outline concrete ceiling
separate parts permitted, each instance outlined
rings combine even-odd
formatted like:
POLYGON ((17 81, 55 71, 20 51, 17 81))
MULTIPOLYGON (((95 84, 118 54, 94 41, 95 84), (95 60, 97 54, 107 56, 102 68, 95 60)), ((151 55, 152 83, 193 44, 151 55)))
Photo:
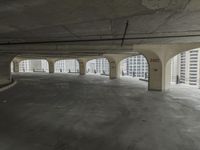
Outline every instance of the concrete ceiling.
MULTIPOLYGON (((162 42, 166 43, 177 42, 200 42, 200 37, 196 36, 192 37, 189 36, 200 35, 200 0, 58 0, 16 0, 12 1, 0 0, 0 43, 15 42, 61 41, 75 40, 104 39, 121 38, 124 32, 126 20, 129 20, 129 24, 127 32, 126 38, 151 37, 171 37, 169 38, 142 39, 126 40, 125 44, 152 42, 162 42), (172 38, 172 36, 184 36, 181 38, 172 38)), ((121 41, 112 41, 106 42, 104 41, 100 43, 105 44, 120 45, 121 41)))

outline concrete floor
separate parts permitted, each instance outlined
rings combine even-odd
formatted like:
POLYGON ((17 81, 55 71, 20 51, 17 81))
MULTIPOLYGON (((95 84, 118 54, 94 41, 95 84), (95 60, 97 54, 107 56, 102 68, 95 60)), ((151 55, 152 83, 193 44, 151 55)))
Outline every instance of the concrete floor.
POLYGON ((33 77, 32 74, 13 75, 18 83, 13 87, 0 93, 0 150, 200 150, 200 89, 190 89, 186 87, 174 87, 169 91, 164 93, 158 92, 147 92, 147 83, 127 78, 115 80, 111 80, 107 77, 93 76, 89 75, 85 76, 80 76, 61 74, 47 75, 49 74, 35 74, 33 77))

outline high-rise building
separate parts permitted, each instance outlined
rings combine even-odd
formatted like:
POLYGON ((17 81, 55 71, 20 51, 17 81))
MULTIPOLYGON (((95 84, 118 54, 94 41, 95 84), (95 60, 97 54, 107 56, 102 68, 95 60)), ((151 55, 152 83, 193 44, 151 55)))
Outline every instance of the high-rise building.
POLYGON ((45 60, 40 60, 34 59, 36 60, 25 60, 20 62, 19 65, 19 71, 22 72, 48 72, 48 62, 45 60))
POLYGON ((179 82, 182 83, 194 86, 199 86, 200 81, 200 49, 194 49, 189 51, 183 52, 174 57, 171 61, 172 69, 172 74, 171 72, 172 80, 170 81, 174 82, 175 81, 174 76, 178 76, 179 78, 179 82))
POLYGON ((86 72, 89 73, 95 73, 96 71, 96 61, 94 58, 92 61, 91 59, 88 63, 87 61, 86 70, 86 72))
POLYGON ((30 72, 30 60, 23 60, 25 61, 21 61, 19 64, 19 72, 30 72))
POLYGON ((55 72, 61 72, 66 73, 71 72, 75 73, 73 72, 79 72, 79 64, 77 60, 75 59, 71 59, 67 60, 61 60, 56 62, 55 65, 55 72))
POLYGON ((128 76, 138 77, 147 78, 148 74, 148 64, 145 57, 141 55, 136 56, 130 57, 126 59, 126 72, 128 76))
POLYGON ((87 72, 90 73, 105 74, 107 74, 108 76, 109 72, 109 63, 107 59, 105 58, 100 58, 92 60, 87 63, 87 72))
POLYGON ((103 74, 101 73, 105 74, 109 74, 109 63, 107 59, 106 58, 102 58, 100 59, 96 59, 96 69, 97 73, 103 74))
POLYGON ((180 61, 180 55, 176 55, 172 60, 171 58, 171 81, 172 83, 176 83, 179 77, 178 75, 179 75, 181 70, 180 69, 181 66, 177 64, 180 64, 181 59, 180 61))

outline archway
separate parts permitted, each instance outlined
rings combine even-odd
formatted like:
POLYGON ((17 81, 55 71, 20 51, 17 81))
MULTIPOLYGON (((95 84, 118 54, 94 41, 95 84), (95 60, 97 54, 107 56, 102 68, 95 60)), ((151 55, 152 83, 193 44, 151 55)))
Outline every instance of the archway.
POLYGON ((138 55, 136 56, 132 56, 124 59, 120 61, 120 77, 133 77, 143 80, 148 81, 148 63, 146 59, 143 55, 138 55))
POLYGON ((194 49, 182 52, 175 56, 169 60, 168 65, 169 63, 171 68, 170 79, 170 84, 171 86, 178 85, 180 86, 181 85, 189 87, 200 88, 200 49, 198 48, 199 49, 194 49))
POLYGON ((87 74, 102 75, 109 76, 110 70, 110 66, 108 60, 105 58, 99 58, 91 60, 86 63, 86 72, 87 74))
POLYGON ((56 61, 55 66, 55 73, 79 73, 79 62, 75 59, 65 59, 67 60, 62 60, 56 61))
POLYGON ((21 61, 20 60, 19 67, 19 72, 49 72, 49 68, 47 60, 43 59, 29 59, 21 61))

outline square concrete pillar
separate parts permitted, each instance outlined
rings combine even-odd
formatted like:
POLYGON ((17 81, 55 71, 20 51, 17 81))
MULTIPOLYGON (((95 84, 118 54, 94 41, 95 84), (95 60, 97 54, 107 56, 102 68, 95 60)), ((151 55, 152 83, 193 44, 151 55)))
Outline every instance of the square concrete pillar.
POLYGON ((54 64, 56 63, 53 61, 48 61, 49 67, 49 73, 54 73, 55 71, 54 64))
POLYGON ((80 75, 85 75, 86 73, 86 62, 82 61, 79 61, 80 75))
POLYGON ((111 61, 110 64, 110 79, 113 79, 120 78, 120 63, 114 62, 116 61, 111 61))
POLYGON ((0 54, 0 69, 1 67, 0 72, 0 86, 1 86, 11 83, 12 79, 11 81, 11 69, 10 64, 12 60, 12 56, 11 56, 0 54))

